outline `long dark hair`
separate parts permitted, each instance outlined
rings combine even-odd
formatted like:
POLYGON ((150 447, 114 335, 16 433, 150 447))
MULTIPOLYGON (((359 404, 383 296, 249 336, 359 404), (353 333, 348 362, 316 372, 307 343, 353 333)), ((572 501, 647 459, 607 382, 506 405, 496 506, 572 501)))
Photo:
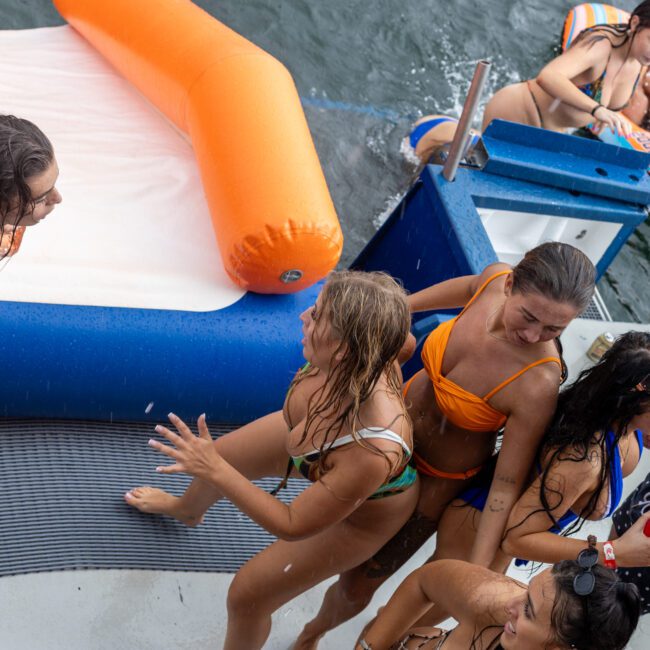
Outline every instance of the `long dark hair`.
POLYGON ((650 333, 631 331, 619 337, 598 363, 580 373, 576 380, 559 394, 556 411, 542 443, 538 459, 543 466, 541 477, 540 502, 546 512, 555 525, 559 524, 550 511, 561 504, 564 495, 549 482, 549 473, 556 462, 580 462, 592 457, 596 447, 600 461, 599 481, 596 489, 579 515, 579 519, 566 530, 565 534, 576 532, 585 520, 594 513, 601 492, 611 479, 611 450, 628 432, 628 426, 632 418, 650 410, 650 333), (606 434, 611 431, 613 435, 611 446, 607 445, 606 434))
POLYGON ((639 20, 637 30, 645 28, 650 28, 650 0, 644 0, 632 11, 628 23, 596 25, 585 29, 573 40, 569 47, 571 47, 580 42, 587 42, 590 48, 595 43, 605 38, 609 40, 613 49, 618 49, 628 42, 628 40, 635 38, 637 32, 630 34, 630 24, 633 17, 637 16, 639 20))
POLYGON ((554 578, 557 590, 551 614, 551 623, 555 642, 577 650, 621 650, 626 646, 638 623, 641 611, 641 601, 636 585, 621 581, 614 571, 597 564, 591 569, 595 577, 594 589, 588 596, 581 596, 575 593, 574 580, 577 574, 582 571, 576 561, 566 560, 553 565, 551 572, 554 578))
MULTIPOLYGON (((641 601, 636 585, 621 581, 614 571, 597 564, 591 569, 595 578, 594 589, 588 596, 577 595, 574 588, 574 580, 577 574, 583 571, 575 560, 567 560, 555 563, 550 570, 557 588, 551 613, 551 642, 564 647, 579 650, 622 650, 627 644, 637 626, 641 611, 641 601)), ((501 626, 494 625, 483 628, 473 639, 469 650, 503 650, 500 641, 500 633, 484 646, 482 638, 484 633, 491 629, 500 630, 501 626)))
POLYGON ((37 126, 28 120, 9 115, 0 115, 0 228, 4 228, 5 224, 14 226, 19 224, 22 217, 33 210, 35 206, 28 183, 29 179, 46 171, 54 159, 54 154, 51 142, 37 126))

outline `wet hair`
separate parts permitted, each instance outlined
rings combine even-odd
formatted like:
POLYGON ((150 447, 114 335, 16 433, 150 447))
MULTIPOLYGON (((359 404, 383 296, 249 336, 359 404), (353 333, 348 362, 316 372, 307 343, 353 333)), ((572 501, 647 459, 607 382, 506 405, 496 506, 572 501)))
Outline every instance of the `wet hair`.
POLYGON ((613 48, 616 49, 627 43, 630 38, 633 40, 636 35, 636 30, 631 36, 629 31, 632 18, 636 16, 639 21, 637 29, 650 28, 650 0, 644 0, 631 12, 629 23, 596 25, 592 27, 584 29, 575 39, 570 46, 571 47, 580 42, 587 42, 590 48, 595 43, 605 38, 609 40, 613 48))
MULTIPOLYGON (((595 287, 595 268, 587 256, 577 248, 561 242, 546 242, 526 252, 523 258, 512 270, 513 279, 512 290, 519 293, 537 293, 556 302, 572 304, 579 312, 584 311, 592 298, 595 287)), ((565 380, 568 373, 564 360, 562 346, 558 336, 555 340, 561 362, 561 382, 565 380)))
MULTIPOLYGON (((327 450, 346 424, 355 432, 364 426, 360 421, 359 413, 362 405, 372 394, 382 376, 386 377, 389 392, 401 403, 403 417, 408 419, 401 392, 401 380, 395 361, 409 333, 410 315, 405 291, 391 276, 379 272, 337 271, 330 274, 321 292, 320 311, 315 317, 316 321, 324 318, 330 323, 333 335, 340 342, 334 354, 342 353, 342 358, 330 367, 324 385, 309 398, 305 428, 301 442, 309 436, 324 435, 320 446, 320 471, 326 471, 327 450)), ((389 467, 387 476, 394 472, 397 465, 367 439, 356 438, 357 443, 385 457, 389 467)), ((313 370, 309 369, 293 381, 299 381, 313 370)), ((312 341, 314 346, 318 346, 318 341, 312 341)))
POLYGON ((637 625, 641 610, 641 603, 637 587, 633 584, 621 581, 614 571, 597 564, 591 568, 596 580, 591 594, 584 596, 576 594, 573 585, 575 577, 581 570, 576 561, 566 560, 553 565, 551 570, 556 586, 556 594, 551 614, 551 624, 555 644, 578 650, 620 650, 626 646, 637 625))
POLYGON ((534 292, 559 303, 569 303, 582 312, 588 305, 593 295, 595 284, 595 269, 588 257, 580 250, 568 244, 557 242, 546 242, 528 251, 523 258, 513 269, 513 292, 526 293, 534 292))
MULTIPOLYGON (((594 588, 591 594, 584 596, 577 595, 573 585, 576 575, 582 571, 577 562, 573 560, 566 560, 554 564, 551 571, 556 587, 556 591, 551 613, 551 626, 549 642, 562 648, 571 648, 577 650, 620 650, 625 647, 637 626, 641 611, 641 604, 638 588, 633 584, 621 581, 614 571, 597 564, 591 569, 595 578, 594 588)), ((500 634, 485 647, 482 643, 482 636, 489 629, 497 629, 501 626, 489 626, 480 631, 472 641, 471 650, 503 650, 499 641, 500 634)))
POLYGON ((633 16, 637 16, 639 19, 639 28, 646 28, 650 27, 650 0, 644 0, 633 10, 630 16, 630 23, 633 16))
POLYGON ((631 331, 619 337, 596 365, 582 371, 576 380, 560 393, 555 413, 541 446, 539 457, 544 467, 541 477, 540 500, 544 510, 556 526, 557 521, 550 512, 562 503, 563 493, 550 483, 549 472, 557 462, 572 462, 579 463, 593 457, 595 449, 600 459, 599 480, 596 489, 579 514, 579 519, 566 529, 563 534, 575 533, 586 519, 594 513, 601 492, 611 482, 611 451, 627 433, 629 424, 632 418, 650 410, 650 333, 631 331), (605 434, 610 431, 614 434, 612 444, 608 446, 605 434))
POLYGON ((37 126, 28 120, 9 115, 0 115, 0 217, 2 227, 10 213, 15 214, 11 219, 11 225, 17 225, 23 215, 32 211, 35 206, 28 183, 29 179, 46 171, 54 159, 54 154, 51 142, 37 126))

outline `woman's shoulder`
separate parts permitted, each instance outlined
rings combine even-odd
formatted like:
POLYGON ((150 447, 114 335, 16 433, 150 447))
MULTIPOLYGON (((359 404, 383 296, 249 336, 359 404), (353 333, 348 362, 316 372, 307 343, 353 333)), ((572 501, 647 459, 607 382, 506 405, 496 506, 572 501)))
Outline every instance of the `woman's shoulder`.
POLYGON ((586 51, 594 50, 599 53, 610 53, 613 47, 617 47, 625 40, 626 36, 625 32, 617 33, 613 28, 606 26, 597 26, 584 30, 574 41, 569 49, 582 49, 586 51))
POLYGON ((359 411, 359 417, 365 428, 383 428, 392 430, 399 434, 410 432, 410 421, 406 414, 406 410, 403 400, 396 387, 392 389, 385 380, 380 380, 370 396, 361 405, 359 411))
POLYGON ((531 350, 526 363, 522 368, 522 373, 518 380, 518 392, 525 400, 532 399, 534 403, 546 398, 555 402, 559 393, 562 375, 562 360, 557 350, 551 347, 544 347, 535 351, 531 350))
POLYGON ((501 292, 503 289, 503 283, 508 273, 512 271, 512 266, 501 262, 497 262, 487 266, 480 274, 473 276, 473 281, 470 288, 471 295, 474 296, 479 293, 489 293, 493 291, 497 291, 501 292))
POLYGON ((316 367, 306 362, 295 374, 290 384, 285 397, 284 405, 284 409, 288 414, 289 408, 294 415, 290 420, 295 419, 297 414, 301 420, 304 416, 303 412, 310 398, 323 384, 325 380, 324 373, 316 367))
POLYGON ((512 271, 512 266, 502 262, 496 262, 485 267, 481 274, 477 276, 477 281, 479 285, 481 285, 488 281, 495 279, 495 276, 503 275, 503 276, 512 271))
POLYGON ((600 444, 595 440, 586 446, 575 443, 569 443, 561 447, 551 446, 546 449, 542 461, 543 465, 548 468, 554 473, 565 473, 575 479, 579 477, 586 481, 596 480, 601 476, 603 453, 600 444))

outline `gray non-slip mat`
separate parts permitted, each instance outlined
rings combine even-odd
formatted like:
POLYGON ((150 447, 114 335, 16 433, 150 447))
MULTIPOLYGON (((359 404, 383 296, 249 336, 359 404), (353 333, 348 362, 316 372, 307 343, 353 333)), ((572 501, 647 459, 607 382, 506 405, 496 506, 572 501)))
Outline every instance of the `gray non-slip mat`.
MULTIPOLYGON (((181 494, 190 479, 184 476, 160 476, 154 470, 157 464, 165 464, 168 459, 148 448, 147 441, 154 433, 152 424, 126 424, 71 421, 0 420, 0 492, 2 499, 0 510, 0 576, 44 571, 84 569, 141 569, 234 572, 249 558, 275 540, 224 499, 208 512, 204 524, 193 529, 166 517, 143 514, 126 505, 122 496, 127 489, 144 484, 161 487, 175 494, 181 494)), ((281 495, 284 501, 292 500, 305 486, 306 482, 292 479, 281 495)), ((277 479, 267 479, 258 483, 268 491, 277 485, 277 479)), ((214 436, 229 429, 210 424, 214 436)))

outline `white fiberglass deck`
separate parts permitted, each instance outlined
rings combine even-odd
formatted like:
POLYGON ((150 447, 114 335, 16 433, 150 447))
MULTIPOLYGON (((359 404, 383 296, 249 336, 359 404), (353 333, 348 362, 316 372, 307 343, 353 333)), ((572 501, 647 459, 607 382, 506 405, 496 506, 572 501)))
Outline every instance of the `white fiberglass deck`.
POLYGON ((549 215, 480 208, 478 212, 499 260, 512 265, 517 264, 525 252, 544 242, 551 241, 558 241, 578 246, 595 265, 599 262, 610 244, 618 234, 621 228, 621 224, 592 220, 561 217, 549 215))
POLYGON ((0 73, 3 85, 0 113, 11 113, 35 122, 52 140, 61 172, 57 186, 64 200, 41 224, 27 229, 19 252, 6 264, 0 262, 0 300, 64 304, 202 311, 226 308, 244 294, 224 273, 192 148, 186 138, 103 59, 90 45, 69 26, 18 31, 0 31, 0 73))

